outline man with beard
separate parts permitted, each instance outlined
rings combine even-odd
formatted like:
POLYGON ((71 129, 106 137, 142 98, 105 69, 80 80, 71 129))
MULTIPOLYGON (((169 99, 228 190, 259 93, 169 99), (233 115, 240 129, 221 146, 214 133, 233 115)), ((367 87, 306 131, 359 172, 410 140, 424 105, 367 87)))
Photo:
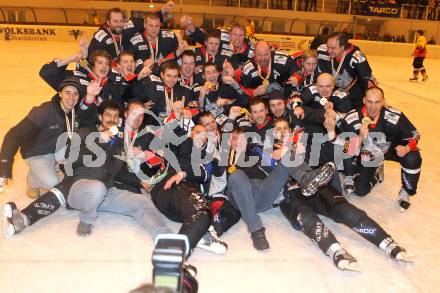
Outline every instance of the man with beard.
POLYGON ((128 37, 125 32, 123 34, 124 26, 124 16, 123 11, 119 8, 113 8, 108 10, 106 14, 106 23, 101 26, 98 31, 95 32, 92 38, 90 45, 88 49, 88 57, 96 50, 104 50, 108 52, 112 58, 112 60, 116 60, 119 53, 124 50, 122 43, 122 39, 128 37))
MULTIPOLYGON (((124 20, 124 12, 119 8, 112 8, 106 12, 106 23, 100 26, 98 30, 93 35, 90 46, 88 50, 88 56, 91 56, 92 52, 96 50, 103 50, 108 52, 111 56, 114 63, 113 65, 116 65, 116 59, 120 52, 129 49, 129 41, 131 37, 137 33, 142 33, 144 30, 144 20, 140 17, 135 17, 124 20)), ((170 13, 174 6, 173 1, 168 1, 161 9, 155 13, 162 22, 164 14, 170 13)))
MULTIPOLYGON (((123 155, 124 148, 129 153, 137 153, 139 158, 143 151, 141 145, 146 137, 139 133, 142 122, 144 109, 142 104, 138 102, 131 102, 125 113, 124 145, 121 145, 122 139, 118 139, 112 131, 119 119, 119 110, 117 105, 111 102, 104 102, 100 116, 101 123, 97 128, 100 140, 98 144, 107 155, 104 164, 97 168, 91 167, 90 172, 79 162, 75 163, 73 177, 68 177, 61 183, 19 212, 14 202, 9 202, 3 206, 3 234, 5 238, 9 238, 13 235, 19 233, 37 221, 51 214, 67 201, 70 206, 81 210, 80 215, 81 221, 76 232, 81 236, 91 235, 92 223, 98 212, 110 212, 132 217, 149 232, 153 239, 159 234, 172 232, 167 227, 163 217, 155 207, 150 198, 140 194, 141 186, 148 188, 151 181, 141 180, 135 172, 129 156, 125 158, 126 162, 117 160, 114 156, 118 154, 123 155)), ((80 161, 91 152, 82 144, 79 159, 80 161)), ((80 129, 80 135, 87 134, 88 130, 80 129)), ((73 142, 72 149, 77 148, 73 142)))
POLYGON ((318 64, 320 72, 325 72, 331 74, 335 80, 335 84, 337 88, 341 88, 350 93, 353 106, 357 108, 362 106, 362 99, 366 90, 370 85, 375 83, 370 66, 366 57, 357 46, 353 45, 349 42, 347 34, 336 32, 330 35, 325 45, 321 45, 317 50, 318 56, 318 64))

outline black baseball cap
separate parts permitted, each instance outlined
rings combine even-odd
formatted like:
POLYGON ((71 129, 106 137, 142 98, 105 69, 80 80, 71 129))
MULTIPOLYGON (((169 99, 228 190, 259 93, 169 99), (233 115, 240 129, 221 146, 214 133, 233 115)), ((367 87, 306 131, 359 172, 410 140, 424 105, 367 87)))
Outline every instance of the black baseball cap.
POLYGON ((72 77, 68 77, 62 81, 59 86, 58 89, 59 93, 64 88, 67 86, 72 86, 76 88, 77 88, 80 98, 84 97, 85 93, 84 87, 81 84, 77 78, 72 77))

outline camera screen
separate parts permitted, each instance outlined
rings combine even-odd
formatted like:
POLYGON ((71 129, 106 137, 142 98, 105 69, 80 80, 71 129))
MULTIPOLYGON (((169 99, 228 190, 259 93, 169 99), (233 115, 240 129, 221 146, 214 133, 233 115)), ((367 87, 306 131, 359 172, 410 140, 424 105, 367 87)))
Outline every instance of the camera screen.
POLYGON ((177 291, 178 290, 179 276, 161 275, 155 275, 154 278, 154 286, 157 287, 165 287, 170 288, 177 291))

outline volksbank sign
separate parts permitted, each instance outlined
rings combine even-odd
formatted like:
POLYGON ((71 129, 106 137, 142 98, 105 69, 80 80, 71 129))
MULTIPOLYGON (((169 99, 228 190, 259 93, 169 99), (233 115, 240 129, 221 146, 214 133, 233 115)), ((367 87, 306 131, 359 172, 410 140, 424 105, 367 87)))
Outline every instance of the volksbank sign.
POLYGON ((27 35, 54 36, 58 34, 56 34, 56 30, 54 27, 53 29, 49 28, 43 28, 39 29, 39 28, 18 27, 0 27, 0 33, 12 34, 17 35, 27 35))
POLYGON ((94 31, 96 30, 96 27, 86 27, 64 26, 42 25, 22 25, 4 24, 0 24, 0 38, 9 41, 50 41, 73 42, 84 36, 92 36, 94 31))

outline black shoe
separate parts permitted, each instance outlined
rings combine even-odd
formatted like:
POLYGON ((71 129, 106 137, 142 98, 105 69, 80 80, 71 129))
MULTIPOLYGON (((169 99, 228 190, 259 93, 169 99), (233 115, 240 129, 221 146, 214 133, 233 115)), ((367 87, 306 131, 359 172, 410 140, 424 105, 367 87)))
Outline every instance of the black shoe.
POLYGON ((328 162, 316 170, 308 171, 303 177, 300 184, 301 188, 301 192, 305 197, 311 196, 316 193, 319 187, 325 185, 330 182, 336 169, 335 162, 328 162))
POLYGON ((403 211, 407 210, 410 206, 410 202, 408 193, 407 193, 402 187, 399 193, 399 197, 397 202, 399 211, 403 212, 403 211))
POLYGON ((265 228, 263 227, 258 230, 254 232, 251 233, 251 236, 253 243, 254 248, 258 250, 266 250, 270 248, 270 247, 265 235, 265 228))
POLYGON ((409 81, 418 81, 418 77, 412 77, 414 78, 410 78, 409 81))
POLYGON ((77 227, 77 231, 76 232, 78 236, 90 236, 92 232, 92 224, 87 224, 80 221, 77 227))

